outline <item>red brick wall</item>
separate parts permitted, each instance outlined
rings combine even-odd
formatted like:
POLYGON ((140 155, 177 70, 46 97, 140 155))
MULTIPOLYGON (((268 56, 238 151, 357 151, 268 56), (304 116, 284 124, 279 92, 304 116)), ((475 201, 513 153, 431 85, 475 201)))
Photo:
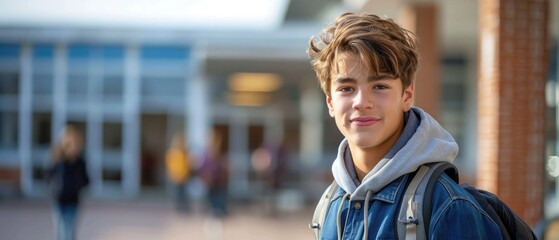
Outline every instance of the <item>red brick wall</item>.
POLYGON ((543 216, 544 137, 545 104, 545 84, 547 77, 549 42, 549 0, 488 0, 480 1, 480 41, 478 93, 478 182, 479 187, 494 192, 524 219, 530 226, 535 226, 543 216))
POLYGON ((442 84, 440 78, 440 55, 438 33, 438 10, 436 4, 426 3, 408 5, 401 15, 401 23, 403 27, 413 32, 419 38, 418 45, 420 56, 420 62, 416 76, 414 105, 422 108, 440 122, 440 110, 441 92, 442 84))

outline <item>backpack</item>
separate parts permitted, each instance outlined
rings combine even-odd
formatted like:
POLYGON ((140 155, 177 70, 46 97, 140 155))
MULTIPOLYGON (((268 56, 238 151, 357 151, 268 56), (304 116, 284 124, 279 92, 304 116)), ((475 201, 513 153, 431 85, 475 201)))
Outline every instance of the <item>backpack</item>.
MULTIPOLYGON (((459 183, 458 169, 452 164, 445 162, 439 162, 422 165, 414 174, 413 179, 409 182, 400 206, 399 216, 396 218, 398 222, 397 227, 398 239, 428 239, 429 233, 428 234, 431 215, 431 203, 434 187, 441 174, 446 173, 454 182, 459 183), (416 214, 419 212, 423 214, 416 214)), ((459 185, 466 190, 479 204, 482 208, 499 226, 503 239, 537 239, 531 228, 503 202, 495 195, 491 193, 466 184, 459 185)), ((320 239, 323 222, 332 196, 338 187, 337 183, 334 181, 324 193, 315 210, 311 224, 308 226, 314 231, 315 239, 320 239)))
MULTIPOLYGON (((438 179, 442 173, 446 173, 454 182, 459 183, 458 171, 453 164, 446 162, 437 162, 423 165, 417 170, 414 177, 411 181, 406 190, 400 209, 399 221, 405 224, 398 224, 398 235, 400 239, 408 239, 408 234, 419 239, 427 239, 431 214, 431 203, 434 187, 438 179), (423 214, 414 214, 420 212, 423 214)), ((499 226, 503 239, 537 239, 531 228, 511 209, 494 194, 474 187, 466 184, 459 185, 469 193, 478 203, 481 207, 491 218, 499 226)))

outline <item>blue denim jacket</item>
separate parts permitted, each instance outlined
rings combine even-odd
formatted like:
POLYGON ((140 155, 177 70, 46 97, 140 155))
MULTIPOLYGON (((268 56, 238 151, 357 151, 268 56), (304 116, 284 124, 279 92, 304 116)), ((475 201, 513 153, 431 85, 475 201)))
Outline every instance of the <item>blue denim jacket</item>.
MULTIPOLYGON (((463 189, 447 176, 443 174, 438 180, 433 193, 432 210, 429 232, 429 239, 488 239, 495 240, 502 239, 499 227, 480 207, 478 203, 463 189)), ((368 202, 367 216, 368 224, 367 239, 397 239, 397 224, 403 224, 396 221, 409 173, 393 181, 376 193, 370 195, 368 202)), ((350 200, 344 197, 347 193, 339 187, 332 199, 323 225, 321 239, 328 240, 338 239, 338 227, 337 222, 339 222, 342 235, 342 239, 363 239, 364 231, 364 215, 365 211, 364 200, 350 200), (343 204, 341 210, 339 204, 343 204)))

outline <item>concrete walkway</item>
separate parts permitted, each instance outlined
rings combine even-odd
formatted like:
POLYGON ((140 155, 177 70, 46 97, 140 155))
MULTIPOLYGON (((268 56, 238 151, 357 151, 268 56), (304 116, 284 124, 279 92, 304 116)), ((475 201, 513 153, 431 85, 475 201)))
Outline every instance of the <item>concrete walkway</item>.
MULTIPOLYGON (((239 206, 232 208, 231 214, 222 220, 215 219, 199 210, 186 214, 175 212, 171 202, 163 200, 147 200, 127 201, 119 200, 117 201, 89 201, 84 203, 78 228, 78 239, 83 240, 119 240, 128 239, 141 240, 166 239, 170 240, 177 239, 221 239, 225 240, 250 239, 267 239, 271 240, 290 239, 312 239, 312 233, 308 226, 312 209, 308 207, 302 210, 279 214, 272 216, 253 206, 239 206)), ((53 223, 50 205, 45 201, 31 200, 19 201, 6 201, 0 202, 0 239, 21 240, 46 239, 54 239, 53 223)))

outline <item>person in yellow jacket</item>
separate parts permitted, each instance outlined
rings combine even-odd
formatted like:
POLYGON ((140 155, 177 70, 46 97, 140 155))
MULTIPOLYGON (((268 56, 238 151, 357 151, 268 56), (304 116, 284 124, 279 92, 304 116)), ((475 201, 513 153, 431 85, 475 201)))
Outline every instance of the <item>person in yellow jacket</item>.
POLYGON ((186 147, 186 142, 184 136, 180 133, 176 133, 173 138, 170 146, 166 153, 166 164, 167 174, 169 178, 173 185, 175 197, 175 202, 177 210, 183 211, 187 210, 187 194, 186 187, 187 183, 191 176, 191 161, 189 153, 186 147))

